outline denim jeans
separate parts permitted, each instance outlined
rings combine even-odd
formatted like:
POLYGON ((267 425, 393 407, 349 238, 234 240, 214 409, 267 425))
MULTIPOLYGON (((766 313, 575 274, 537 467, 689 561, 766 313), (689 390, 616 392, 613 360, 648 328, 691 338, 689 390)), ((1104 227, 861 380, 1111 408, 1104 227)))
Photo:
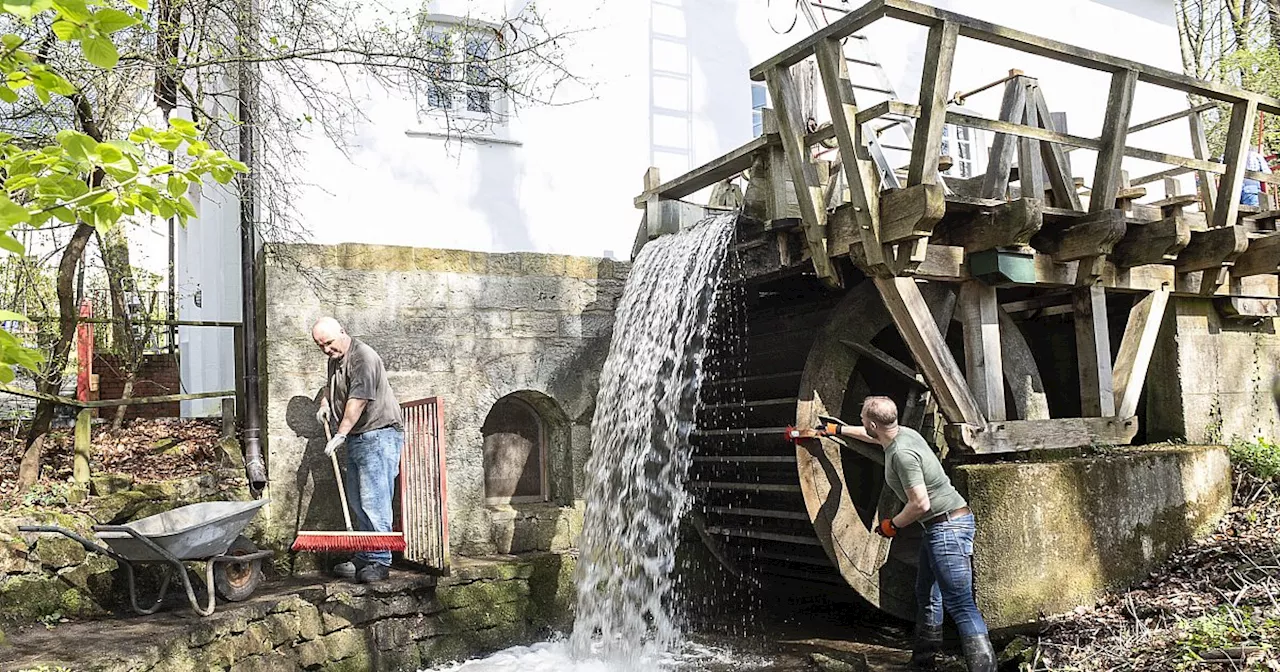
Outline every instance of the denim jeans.
POLYGON ((916 585, 918 623, 936 626, 943 624, 944 611, 952 617, 962 637, 987 633, 987 627, 975 603, 973 589, 972 555, 975 523, 971 513, 952 520, 925 526, 925 532, 921 543, 916 585))
POLYGON ((1242 191, 1240 201, 1241 205, 1254 206, 1258 206, 1259 204, 1260 193, 1257 191, 1242 191))
MULTIPOLYGON (((348 469, 346 476, 348 494, 355 516, 355 526, 358 531, 381 532, 392 532, 393 514, 392 504, 404 441, 404 431, 395 427, 388 427, 350 436, 346 443, 348 469)), ((390 566, 392 554, 388 551, 358 552, 353 561, 358 565, 373 563, 390 566)))

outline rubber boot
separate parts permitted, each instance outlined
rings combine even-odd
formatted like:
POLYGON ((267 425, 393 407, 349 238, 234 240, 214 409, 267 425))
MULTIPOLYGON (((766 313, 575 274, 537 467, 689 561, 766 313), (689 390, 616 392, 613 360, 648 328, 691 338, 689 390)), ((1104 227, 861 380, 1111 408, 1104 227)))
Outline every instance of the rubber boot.
POLYGON ((962 639, 962 647, 968 672, 996 672, 996 657, 988 635, 984 633, 979 635, 973 635, 962 639))
POLYGON ((933 626, 921 624, 916 627, 911 658, 908 666, 908 670, 935 670, 936 657, 942 646, 943 636, 942 625, 933 626))

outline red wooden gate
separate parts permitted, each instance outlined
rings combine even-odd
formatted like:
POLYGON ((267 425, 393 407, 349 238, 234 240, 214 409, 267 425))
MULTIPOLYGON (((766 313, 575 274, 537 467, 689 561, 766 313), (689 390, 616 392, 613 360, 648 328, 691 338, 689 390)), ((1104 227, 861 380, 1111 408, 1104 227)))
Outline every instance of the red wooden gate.
POLYGON ((405 443, 400 472, 400 494, 401 526, 406 542, 405 558, 446 574, 449 570, 449 556, 443 399, 438 396, 401 403, 405 432, 405 443))

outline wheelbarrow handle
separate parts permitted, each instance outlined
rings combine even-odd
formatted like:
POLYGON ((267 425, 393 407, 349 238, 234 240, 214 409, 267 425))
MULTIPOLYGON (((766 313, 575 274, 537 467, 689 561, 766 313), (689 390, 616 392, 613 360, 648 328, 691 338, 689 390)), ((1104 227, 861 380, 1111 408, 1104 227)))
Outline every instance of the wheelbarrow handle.
POLYGON ((96 532, 121 532, 126 533, 133 537, 149 549, 156 553, 162 558, 174 564, 180 569, 184 566, 181 560, 146 536, 142 534, 135 529, 125 525, 96 525, 91 528, 96 532))
POLYGON ((57 533, 67 537, 81 544, 85 549, 105 555, 121 563, 128 563, 126 559, 109 549, 85 538, 73 531, 59 526, 35 525, 36 526, 25 525, 17 527, 20 532, 57 533))

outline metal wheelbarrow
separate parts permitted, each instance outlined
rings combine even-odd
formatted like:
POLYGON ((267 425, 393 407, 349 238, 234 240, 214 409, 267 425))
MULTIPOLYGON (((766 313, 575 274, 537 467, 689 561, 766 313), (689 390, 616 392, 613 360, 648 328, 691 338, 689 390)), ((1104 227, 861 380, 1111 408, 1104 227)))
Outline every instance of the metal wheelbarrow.
POLYGON ((132 609, 140 614, 149 615, 158 611, 175 572, 180 577, 192 608, 202 616, 212 615, 215 605, 215 593, 232 602, 247 599, 262 580, 261 561, 273 554, 271 550, 260 550, 241 533, 268 499, 242 502, 229 501, 192 504, 154 515, 123 525, 96 525, 91 528, 106 547, 85 538, 71 530, 57 526, 19 526, 19 531, 57 533, 77 541, 87 550, 109 556, 125 568, 132 609), (166 563, 158 596, 149 608, 140 608, 135 588, 134 565, 166 563), (206 562, 207 605, 202 607, 195 594, 185 562, 206 562))

